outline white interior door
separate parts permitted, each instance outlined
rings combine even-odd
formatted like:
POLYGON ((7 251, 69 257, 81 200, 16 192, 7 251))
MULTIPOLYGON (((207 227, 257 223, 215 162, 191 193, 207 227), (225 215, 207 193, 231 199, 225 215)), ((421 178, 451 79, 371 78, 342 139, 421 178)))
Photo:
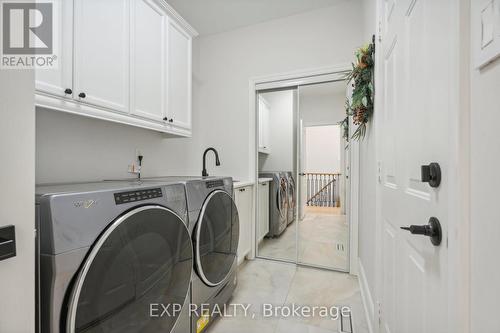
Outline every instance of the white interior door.
POLYGON ((453 1, 415 0, 384 0, 382 12, 382 44, 377 51, 378 62, 382 67, 383 83, 376 88, 385 91, 376 98, 382 98, 382 106, 376 110, 381 120, 381 178, 382 252, 381 332, 404 333, 420 332, 444 333, 449 332, 447 324, 448 296, 447 292, 448 276, 448 262, 447 231, 450 225, 448 217, 453 206, 450 200, 450 166, 452 159, 452 102, 453 76, 451 63, 457 58, 452 44, 456 33, 452 25, 453 1), (430 217, 439 218, 443 232, 443 240, 440 246, 433 246, 428 236, 414 235, 400 228, 411 225, 426 225, 430 217), (421 166, 437 161, 441 167, 443 179, 439 187, 434 188, 421 180, 421 166))

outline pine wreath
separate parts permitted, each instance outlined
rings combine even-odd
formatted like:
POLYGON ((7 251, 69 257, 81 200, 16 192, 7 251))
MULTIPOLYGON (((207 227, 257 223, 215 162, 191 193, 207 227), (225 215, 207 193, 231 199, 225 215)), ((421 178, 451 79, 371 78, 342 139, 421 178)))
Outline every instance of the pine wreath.
MULTIPOLYGON (((373 42, 356 51, 356 63, 352 65, 353 67, 352 71, 348 74, 347 78, 348 82, 352 82, 353 89, 351 99, 351 101, 346 103, 346 111, 347 117, 340 123, 343 125, 348 122, 348 117, 351 116, 354 124, 357 128, 350 138, 359 141, 365 137, 367 124, 373 115, 374 107, 373 99, 374 95, 373 77, 374 69, 374 56, 375 44, 373 42)), ((344 137, 349 138, 349 133, 344 132, 344 137)))

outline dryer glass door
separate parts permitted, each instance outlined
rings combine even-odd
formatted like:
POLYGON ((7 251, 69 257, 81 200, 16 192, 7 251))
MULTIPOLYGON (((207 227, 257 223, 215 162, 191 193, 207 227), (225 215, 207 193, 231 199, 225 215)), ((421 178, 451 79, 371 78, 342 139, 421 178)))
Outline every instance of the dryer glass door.
POLYGON ((286 220, 287 215, 288 203, 288 195, 289 197, 287 182, 286 178, 282 177, 280 177, 280 184, 278 194, 277 196, 279 213, 280 213, 280 218, 286 220))
POLYGON ((195 231, 196 264, 197 272, 204 283, 210 286, 216 286, 222 283, 230 273, 232 267, 236 260, 239 237, 239 219, 236 206, 232 198, 227 192, 220 190, 216 190, 209 195, 203 204, 195 231))
POLYGON ((192 244, 188 230, 180 217, 172 211, 162 206, 141 206, 130 211, 117 219, 106 229, 91 249, 76 279, 69 298, 66 325, 68 333, 82 332, 103 333, 141 332, 145 333, 170 332, 177 320, 189 290, 193 261, 192 244), (162 314, 162 305, 170 308, 170 312, 160 317, 151 316, 150 309, 158 308, 156 315, 162 314))

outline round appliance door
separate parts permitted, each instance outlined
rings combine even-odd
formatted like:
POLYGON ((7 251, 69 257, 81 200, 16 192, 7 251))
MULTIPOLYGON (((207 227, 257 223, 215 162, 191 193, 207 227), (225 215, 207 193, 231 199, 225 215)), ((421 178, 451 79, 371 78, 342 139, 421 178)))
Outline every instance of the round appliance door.
POLYGON ((290 208, 294 208, 295 206, 295 184, 294 180, 290 175, 288 178, 289 197, 289 204, 290 208))
POLYGON ((197 271, 202 281, 209 286, 217 286, 226 280, 236 259, 239 239, 239 219, 236 206, 232 198, 227 192, 220 190, 214 190, 206 199, 202 207, 196 228, 195 235, 195 242, 196 264, 197 271))
POLYGON ((171 332, 180 314, 179 309, 183 306, 188 293, 192 271, 193 257, 192 244, 188 230, 180 217, 174 212, 162 206, 151 205, 136 208, 121 216, 108 227, 92 247, 77 276, 68 300, 68 311, 66 321, 66 332, 105 333, 140 332, 144 333, 171 332), (159 309, 157 315, 162 313, 163 306, 169 307, 170 313, 155 317, 150 315, 150 309, 155 308, 159 309))
POLYGON ((286 217, 288 206, 288 195, 289 197, 287 182, 286 178, 282 177, 280 177, 280 182, 277 195, 277 205, 281 219, 286 219, 286 217))

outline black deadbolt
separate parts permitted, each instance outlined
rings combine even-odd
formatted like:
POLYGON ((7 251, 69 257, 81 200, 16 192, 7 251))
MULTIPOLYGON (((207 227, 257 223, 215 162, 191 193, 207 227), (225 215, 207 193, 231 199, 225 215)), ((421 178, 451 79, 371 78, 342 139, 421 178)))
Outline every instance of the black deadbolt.
POLYGON ((429 183, 430 186, 434 188, 439 187, 439 186, 441 182, 441 171, 440 167, 438 163, 430 163, 429 165, 425 165, 421 166, 421 181, 429 183))
POLYGON ((432 245, 439 246, 442 240, 442 231, 441 226, 439 220, 435 217, 431 217, 427 225, 421 225, 423 226, 416 225, 412 225, 408 227, 401 227, 401 229, 410 231, 411 234, 424 235, 430 237, 432 245))
POLYGON ((16 256, 16 248, 15 227, 12 225, 8 225, 10 226, 0 227, 0 261, 16 256))

